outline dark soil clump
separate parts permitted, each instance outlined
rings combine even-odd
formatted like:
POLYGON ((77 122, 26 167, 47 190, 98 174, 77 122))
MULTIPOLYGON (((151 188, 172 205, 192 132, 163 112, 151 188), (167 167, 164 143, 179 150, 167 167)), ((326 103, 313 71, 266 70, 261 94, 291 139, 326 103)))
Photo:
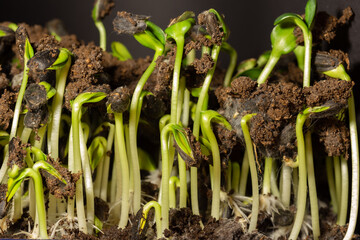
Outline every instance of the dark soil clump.
POLYGON ((30 145, 22 142, 19 137, 15 137, 11 139, 9 143, 9 157, 8 164, 9 168, 13 168, 11 167, 16 164, 20 169, 21 169, 27 166, 24 160, 26 156, 27 153, 26 148, 27 147, 30 145))
POLYGON ((16 100, 17 94, 9 91, 5 89, 0 98, 0 129, 7 130, 13 117, 13 110, 16 100))

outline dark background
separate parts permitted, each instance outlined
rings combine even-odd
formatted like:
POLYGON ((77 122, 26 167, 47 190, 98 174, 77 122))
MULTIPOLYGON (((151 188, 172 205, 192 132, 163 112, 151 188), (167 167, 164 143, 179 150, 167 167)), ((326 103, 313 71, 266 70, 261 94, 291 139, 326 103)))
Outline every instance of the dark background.
MULTIPOLYGON (((179 1, 171 0, 115 0, 116 6, 104 22, 107 30, 108 42, 108 49, 112 41, 121 41, 127 46, 134 57, 153 55, 152 51, 146 49, 135 41, 133 37, 119 36, 112 30, 112 23, 117 11, 125 11, 152 16, 151 20, 164 29, 168 24, 170 19, 175 17, 187 10, 192 10, 197 14, 210 8, 214 8, 225 15, 225 20, 231 31, 231 35, 228 41, 238 51, 239 61, 252 57, 257 57, 263 52, 270 49, 270 34, 275 18, 285 12, 304 13, 306 0, 252 0, 248 1, 238 0, 183 0, 179 1)), ((62 19, 69 33, 76 34, 81 40, 98 42, 98 32, 93 23, 91 16, 93 0, 19 0, 0 0, 0 21, 11 21, 16 23, 25 22, 29 24, 38 24, 43 25, 48 21, 54 18, 62 19)), ((360 78, 360 47, 358 43, 360 39, 360 0, 318 0, 318 11, 326 11, 333 16, 339 16, 345 7, 351 6, 355 15, 349 26, 340 32, 335 43, 332 48, 341 49, 349 53, 351 65, 350 74, 355 82, 360 78)), ((222 55, 219 63, 226 66, 227 56, 222 55)), ((360 92, 356 83, 355 88, 355 96, 357 100, 360 92)))
MULTIPOLYGON (((210 8, 214 8, 225 15, 227 23, 231 31, 231 35, 228 41, 237 49, 240 60, 252 57, 256 57, 264 51, 270 49, 270 35, 274 19, 281 14, 286 12, 303 13, 306 0, 273 0, 269 1, 259 0, 244 1, 240 0, 183 0, 179 1, 171 0, 115 0, 116 7, 104 21, 108 35, 108 45, 115 40, 125 43, 134 57, 152 55, 152 51, 146 49, 129 36, 119 36, 112 30, 112 23, 117 11, 125 11, 152 16, 151 20, 162 28, 166 27, 170 19, 175 17, 187 10, 192 10, 197 14, 210 8)), ((43 25, 48 21, 54 18, 62 19, 69 33, 77 34, 79 39, 98 42, 98 32, 91 19, 92 0, 34 0, 28 1, 0 0, 0 21, 26 22, 30 24, 39 24, 43 25)), ((347 31, 342 31, 338 39, 341 43, 333 47, 342 49, 350 53, 350 57, 353 77, 360 77, 359 73, 354 72, 355 66, 360 64, 360 48, 356 44, 360 38, 360 19, 357 15, 360 11, 360 0, 318 0, 318 10, 327 12, 332 15, 338 16, 345 7, 352 6, 355 15, 347 31)), ((221 62, 226 62, 226 57, 222 57, 221 62)))

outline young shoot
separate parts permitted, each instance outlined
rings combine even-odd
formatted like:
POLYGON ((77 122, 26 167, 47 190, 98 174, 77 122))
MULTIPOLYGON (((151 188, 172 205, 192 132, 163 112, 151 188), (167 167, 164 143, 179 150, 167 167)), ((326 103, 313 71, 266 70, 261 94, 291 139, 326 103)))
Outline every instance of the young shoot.
POLYGON ((137 147, 137 130, 138 108, 138 104, 142 89, 155 68, 157 58, 163 54, 165 46, 165 35, 160 28, 148 20, 149 17, 132 14, 125 12, 118 12, 117 16, 113 22, 114 28, 118 33, 124 33, 133 35, 138 42, 144 46, 154 50, 155 52, 152 62, 150 64, 139 80, 134 90, 130 106, 129 115, 129 132, 130 156, 133 175, 134 190, 133 203, 133 209, 135 213, 140 209, 141 197, 141 180, 137 147))
POLYGON ((95 0, 94 9, 93 7, 92 13, 92 17, 95 24, 99 32, 100 36, 100 47, 104 50, 102 51, 106 51, 106 30, 102 22, 102 21, 105 17, 115 5, 113 1, 114 0, 95 0))
POLYGON ((143 206, 142 214, 143 213, 141 220, 140 219, 139 234, 141 234, 144 228, 147 221, 148 214, 152 207, 153 209, 154 207, 155 213, 156 231, 158 240, 159 239, 164 237, 164 236, 162 232, 162 227, 161 227, 163 218, 162 220, 161 215, 162 217, 161 211, 161 207, 159 203, 155 201, 149 201, 148 203, 143 206))
POLYGON ((250 224, 248 228, 248 232, 250 233, 256 229, 257 222, 259 211, 259 194, 258 179, 255 159, 252 141, 251 138, 248 126, 248 122, 255 114, 246 114, 241 120, 241 126, 244 136, 246 147, 246 151, 247 153, 251 176, 252 186, 252 207, 250 224))
POLYGON ((220 216, 220 198, 221 176, 221 162, 219 148, 215 135, 210 124, 214 123, 220 124, 230 131, 232 129, 231 125, 227 122, 225 118, 215 111, 211 110, 201 112, 201 129, 204 136, 209 142, 211 146, 212 157, 213 161, 212 190, 212 199, 211 216, 218 220, 220 216))

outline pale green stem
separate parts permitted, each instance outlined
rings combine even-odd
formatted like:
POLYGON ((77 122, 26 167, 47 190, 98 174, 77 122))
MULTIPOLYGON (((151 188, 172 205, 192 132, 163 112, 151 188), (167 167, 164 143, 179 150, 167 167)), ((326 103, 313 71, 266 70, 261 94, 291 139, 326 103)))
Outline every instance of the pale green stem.
POLYGON ((291 183, 292 175, 291 177, 292 172, 292 168, 283 164, 282 170, 281 183, 282 181, 281 194, 281 200, 284 205, 284 206, 288 208, 290 206, 291 190, 291 183))
POLYGON ((93 231, 93 227, 95 219, 95 213, 94 196, 94 192, 90 162, 86 145, 87 139, 81 127, 79 130, 80 146, 81 160, 83 172, 85 190, 86 200, 86 214, 88 229, 88 234, 90 234, 91 235, 93 231))
POLYGON ((123 116, 122 113, 114 113, 115 119, 115 133, 118 145, 115 147, 119 148, 120 157, 121 173, 122 194, 121 195, 121 212, 119 224, 119 228, 125 228, 128 222, 129 216, 129 207, 130 209, 129 200, 129 165, 127 155, 126 153, 125 136, 123 120, 123 116))
POLYGON ((265 196, 266 195, 271 193, 271 181, 272 163, 273 159, 270 157, 265 157, 265 163, 263 181, 263 187, 262 192, 265 196))
MULTIPOLYGON (((154 208, 155 212, 156 229, 157 233, 157 238, 159 239, 164 237, 162 231, 162 227, 161 227, 163 219, 160 217, 162 216, 161 212, 161 208, 160 204, 155 201, 149 201, 148 203, 144 205, 143 210, 143 219, 147 219, 148 214, 151 208, 154 208)), ((145 221, 142 225, 142 221, 140 224, 140 228, 143 229, 144 227, 145 221)))
POLYGON ((42 180, 41 176, 39 172, 32 169, 29 169, 29 174, 32 178, 34 180, 35 188, 36 200, 37 212, 39 219, 40 238, 43 239, 49 239, 47 232, 46 215, 45 205, 43 191, 43 187, 42 180))
POLYGON ((180 186, 180 181, 178 177, 176 176, 171 176, 169 182, 169 208, 176 208, 176 191, 178 186, 180 186))
POLYGON ((231 189, 235 192, 233 193, 237 194, 239 190, 240 172, 240 166, 238 162, 232 162, 232 174, 231 185, 231 189))
POLYGON ((306 204, 307 188, 307 177, 306 160, 305 145, 303 131, 303 126, 307 117, 299 113, 297 117, 296 126, 296 132, 298 153, 299 171, 299 181, 297 199, 297 203, 296 205, 297 209, 292 230, 291 231, 289 239, 293 240, 297 240, 302 225, 305 213, 306 204))
POLYGON ((100 46, 104 52, 105 50, 106 52, 106 30, 103 23, 99 20, 97 20, 96 22, 95 20, 95 25, 97 28, 99 32, 100 36, 100 46))
POLYGON ((247 181, 248 177, 249 169, 249 164, 248 153, 246 149, 245 150, 242 163, 240 178, 239 190, 239 194, 242 196, 245 196, 246 192, 247 181))
MULTIPOLYGON (((334 165, 335 180, 336 198, 339 205, 341 206, 341 173, 340 162, 340 158, 338 157, 333 157, 334 165)), ((339 212, 340 214, 341 207, 340 208, 339 206, 339 212)), ((339 214, 338 213, 338 215, 339 218, 339 214)))
POLYGON ((69 69, 71 65, 71 57, 69 56, 67 61, 64 67, 59 70, 56 70, 57 74, 56 84, 55 89, 56 87, 56 93, 53 98, 52 107, 52 116, 50 134, 50 143, 48 146, 51 157, 57 160, 59 156, 59 140, 60 128, 61 116, 63 105, 63 101, 66 82, 69 69))
MULTIPOLYGON (((193 134, 197 140, 199 139, 200 129, 200 119, 201 111, 204 110, 203 106, 208 95, 208 91, 210 86, 211 81, 215 71, 216 65, 221 47, 216 45, 215 45, 211 53, 211 56, 214 62, 214 67, 208 71, 206 76, 200 93, 195 112, 195 117, 193 127, 193 134)), ((197 172, 197 168, 191 167, 190 171, 191 177, 191 200, 192 210, 194 215, 198 215, 200 214, 199 210, 198 195, 197 172)))
POLYGON ((132 163, 132 167, 134 179, 134 187, 133 206, 134 212, 138 212, 140 208, 141 198, 141 180, 138 156, 137 145, 137 128, 136 124, 137 120, 137 110, 139 98, 143 88, 147 80, 150 76, 154 69, 156 65, 156 60, 161 54, 160 52, 156 52, 153 59, 151 63, 142 76, 139 81, 134 91, 130 107, 129 120, 129 137, 131 150, 130 153, 130 158, 132 163))
POLYGON ((257 222, 259 211, 259 193, 258 180, 256 164, 254 156, 253 146, 248 127, 247 122, 255 115, 253 114, 246 114, 241 120, 241 125, 246 145, 246 149, 248 153, 248 158, 250 170, 252 185, 252 205, 251 218, 248 230, 249 234, 250 233, 256 229, 257 222))
POLYGON ((161 186, 162 190, 161 203, 161 208, 162 224, 162 228, 161 233, 163 233, 165 229, 169 229, 169 182, 172 165, 169 165, 169 159, 168 142, 171 129, 170 130, 170 125, 166 125, 161 132, 161 146, 162 168, 162 177, 161 186))
POLYGON ((348 204, 348 190, 349 186, 348 167, 347 161, 342 155, 341 157, 341 174, 342 182, 341 180, 342 185, 341 190, 341 198, 339 215, 338 219, 338 223, 340 226, 344 226, 346 223, 347 214, 348 204))
POLYGON ((105 202, 107 199, 108 179, 109 174, 110 162, 110 157, 108 153, 111 151, 114 140, 114 138, 115 128, 113 124, 109 124, 110 127, 108 135, 106 150, 106 155, 104 161, 104 165, 103 170, 101 183, 100 198, 104 200, 105 202))
MULTIPOLYGON (((22 188, 21 186, 14 196, 13 198, 12 215, 11 213, 12 219, 12 221, 16 221, 16 220, 20 219, 23 213, 23 209, 21 197, 22 197, 22 188)), ((24 128, 21 134, 21 140, 23 143, 27 143, 30 137, 32 130, 31 128, 24 128)))
MULTIPOLYGON (((69 141, 68 160, 68 168, 71 173, 75 173, 75 167, 73 149, 73 134, 72 127, 70 128, 69 141)), ((68 197, 67 202, 68 202, 67 207, 67 217, 69 222, 71 223, 74 221, 75 215, 75 211, 74 207, 75 203, 75 199, 73 198, 68 197)))
POLYGON ((327 178, 329 186, 329 190, 331 198, 331 203, 333 207, 333 211, 336 213, 338 213, 338 208, 339 206, 337 201, 335 184, 334 177, 334 172, 333 161, 332 157, 328 157, 330 156, 326 157, 326 162, 327 178))
MULTIPOLYGON (((72 109, 72 135, 73 144, 74 166, 74 173, 82 172, 81 160, 80 147, 80 133, 79 135, 81 105, 74 102, 72 109)), ((87 234, 87 228, 86 223, 85 210, 83 196, 83 175, 80 175, 80 177, 76 184, 76 192, 75 196, 76 200, 76 205, 77 217, 79 226, 79 230, 87 234)))
POLYGON ((222 49, 224 49, 230 56, 230 62, 225 75, 224 82, 224 87, 229 87, 231 83, 232 78, 237 62, 237 53, 235 49, 229 44, 227 42, 223 42, 222 45, 222 49))
POLYGON ((310 201, 311 215, 312 223, 313 237, 315 240, 319 239, 320 233, 320 228, 319 213, 318 202, 316 186, 315 178, 315 174, 313 160, 312 142, 311 135, 311 131, 308 131, 305 136, 305 143, 307 171, 308 171, 308 177, 309 193, 310 201))
POLYGON ((281 55, 280 54, 276 54, 275 51, 272 51, 270 55, 269 59, 266 64, 257 80, 258 85, 260 85, 266 82, 266 81, 273 69, 276 64, 279 60, 281 55))
POLYGON ((213 173, 211 178, 213 179, 212 190, 212 197, 211 216, 217 220, 219 219, 220 215, 220 197, 221 175, 221 160, 220 156, 219 147, 215 136, 212 130, 210 121, 207 121, 207 123, 201 125, 203 134, 205 132, 206 132, 206 136, 210 144, 211 148, 213 162, 213 166, 212 169, 213 173))
POLYGON ((348 101, 349 121, 350 136, 351 146, 352 171, 351 190, 351 197, 349 222, 346 234, 343 240, 347 240, 351 239, 356 227, 359 199, 359 149, 358 140, 357 127, 355 107, 354 97, 352 92, 352 94, 348 101))

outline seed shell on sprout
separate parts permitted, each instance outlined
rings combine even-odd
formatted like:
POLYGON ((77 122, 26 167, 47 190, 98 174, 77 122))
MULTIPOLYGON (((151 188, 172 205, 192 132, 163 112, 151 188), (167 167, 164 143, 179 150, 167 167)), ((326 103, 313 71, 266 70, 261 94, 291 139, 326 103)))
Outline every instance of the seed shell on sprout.
POLYGON ((43 106, 47 103, 47 95, 46 90, 44 86, 38 84, 32 83, 27 88, 24 95, 24 99, 29 110, 37 110, 43 106))
POLYGON ((15 33, 16 45, 18 52, 21 58, 20 60, 22 60, 24 57, 25 45, 26 39, 29 39, 29 36, 26 30, 25 26, 20 25, 17 29, 15 33))
POLYGON ((36 52, 34 56, 28 61, 28 64, 27 64, 31 72, 39 72, 47 70, 56 60, 60 52, 58 49, 53 49, 49 50, 45 50, 40 52, 36 52))
POLYGON ((117 15, 114 20, 113 23, 114 30, 115 30, 120 34, 127 34, 132 35, 145 31, 145 30, 147 26, 145 20, 149 20, 150 16, 140 15, 133 14, 125 11, 122 11, 117 13, 117 15))
POLYGON ((123 86, 116 89, 110 94, 108 98, 107 105, 111 104, 111 110, 116 113, 121 113, 125 112, 128 108, 130 103, 130 91, 127 87, 123 87, 123 86))

